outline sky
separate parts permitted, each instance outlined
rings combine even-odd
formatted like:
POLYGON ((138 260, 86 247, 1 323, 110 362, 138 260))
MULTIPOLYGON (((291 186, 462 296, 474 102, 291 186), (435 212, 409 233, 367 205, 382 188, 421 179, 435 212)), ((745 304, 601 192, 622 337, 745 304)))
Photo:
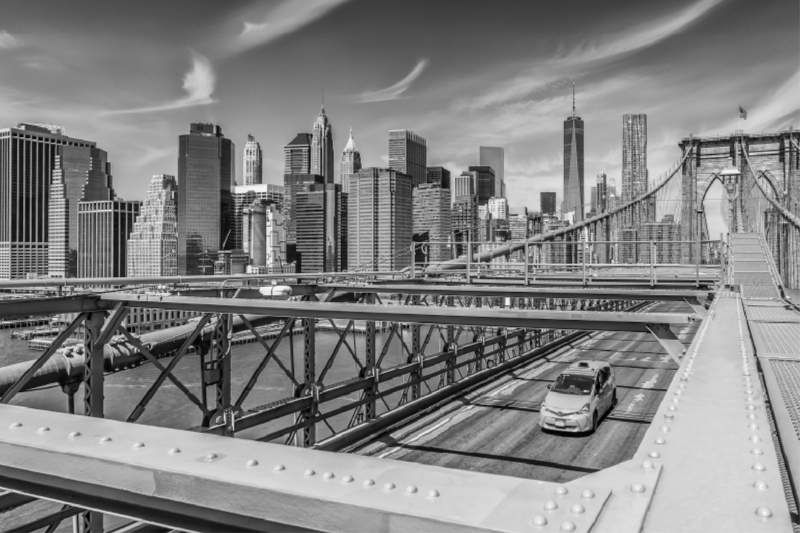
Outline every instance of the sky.
POLYGON ((4 0, 0 26, 0 128, 23 122, 62 124, 70 136, 91 140, 109 153, 117 194, 126 199, 143 199, 152 174, 177 174, 178 135, 188 132, 190 122, 216 122, 237 146, 237 182, 242 183, 242 152, 248 133, 255 136, 264 151, 264 182, 282 184, 283 146, 299 132, 310 132, 322 101, 333 129, 336 157, 342 153, 351 123, 364 166, 388 165, 388 129, 411 129, 427 139, 429 165, 443 165, 456 174, 478 163, 479 146, 504 146, 509 204, 538 210, 540 191, 556 191, 560 203, 563 184, 563 121, 571 114, 572 80, 576 83, 577 114, 585 121, 585 195, 601 168, 621 186, 622 114, 645 113, 648 118, 648 169, 653 180, 681 156, 677 144, 684 136, 726 134, 736 129, 739 105, 749 112, 741 128, 754 132, 800 127, 800 3, 789 0, 718 0, 533 2, 529 0, 406 0, 399 2, 368 0, 291 0, 216 2, 201 0, 116 2, 4 0))

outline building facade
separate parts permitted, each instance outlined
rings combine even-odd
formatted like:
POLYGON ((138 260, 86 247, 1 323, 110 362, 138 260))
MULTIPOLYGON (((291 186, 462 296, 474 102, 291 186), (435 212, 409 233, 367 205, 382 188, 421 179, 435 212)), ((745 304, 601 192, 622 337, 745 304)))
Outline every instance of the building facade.
POLYGON ((354 140, 351 125, 348 141, 342 153, 340 168, 340 176, 341 188, 343 193, 349 193, 350 178, 362 168, 361 157, 354 140))
POLYGON ((487 147, 481 146, 479 149, 479 160, 481 166, 489 166, 495 171, 495 196, 506 197, 506 187, 504 179, 504 149, 501 147, 487 147))
POLYGON ((584 121, 576 115, 573 92, 573 115, 564 121, 564 160, 562 212, 575 211, 575 222, 584 220, 584 204, 585 200, 584 191, 584 121))
POLYGON ((427 152, 426 139, 410 130, 389 130, 389 168, 403 174, 411 176, 413 187, 425 182, 427 173, 427 152))
POLYGON ((252 135, 248 135, 248 140, 244 147, 243 164, 243 177, 244 185, 256 185, 263 183, 262 164, 262 150, 259 144, 252 135))
MULTIPOLYGON (((452 208, 451 228, 454 236, 454 241, 458 243, 465 243, 468 241, 475 241, 479 239, 479 224, 478 201, 477 195, 471 195, 459 196, 455 198, 452 208)), ((466 253, 466 248, 463 244, 457 245, 457 256, 466 253)))
POLYGON ((127 277, 127 244, 136 219, 140 215, 141 202, 116 199, 105 201, 78 202, 78 249, 77 276, 83 278, 127 277))
POLYGON ((451 235, 452 216, 451 211, 451 197, 450 190, 444 189, 433 183, 427 183, 413 188, 413 213, 412 230, 415 237, 415 243, 424 241, 420 236, 427 233, 427 240, 432 243, 428 245, 425 259, 432 264, 450 259, 449 245, 443 243, 449 243, 451 235))
POLYGON ((450 190, 451 188, 451 174, 449 170, 441 166, 435 166, 426 168, 426 183, 433 184, 439 186, 440 188, 450 190))
POLYGON ((242 248, 243 252, 248 255, 249 261, 249 265, 255 267, 266 267, 267 255, 267 212, 268 202, 265 200, 255 200, 248 206, 243 209, 242 218, 243 245, 242 248))
POLYGON ((145 200, 141 207, 139 215, 135 222, 127 244, 127 276, 134 277, 177 276, 178 272, 177 252, 178 244, 177 215, 177 181, 173 175, 153 175, 145 200))
MULTIPOLYGON (((622 167, 622 200, 625 204, 648 192, 647 148, 647 118, 645 114, 624 114, 623 119, 622 167)), ((631 219, 627 220, 625 224, 635 227, 642 223, 655 221, 655 212, 647 208, 633 210, 631 219)))
POLYGON ((395 271, 410 266, 413 223, 412 177, 392 169, 376 168, 367 168, 360 171, 353 179, 349 196, 348 225, 348 265, 350 270, 395 271))
POLYGON ((555 215, 557 210, 556 203, 556 192, 540 192, 540 209, 542 214, 549 215, 555 215))
POLYGON ((233 209, 231 191, 235 174, 235 144, 224 136, 221 127, 206 123, 193 123, 190 127, 190 132, 179 136, 178 183, 178 263, 179 275, 211 275, 214 268, 213 264, 221 248, 229 249, 231 244, 229 239, 232 228, 233 209))
POLYGON ((340 272, 347 269, 348 222, 347 217, 347 194, 342 194, 340 185, 331 183, 311 184, 307 190, 299 191, 296 196, 296 227, 297 273, 340 272))
POLYGON ((477 173, 475 172, 464 171, 460 175, 455 177, 452 192, 453 202, 457 198, 464 196, 471 196, 477 194, 477 173))
MULTIPOLYGON (((319 175, 311 174, 289 174, 284 176, 284 201, 283 212, 286 231, 286 242, 289 247, 295 244, 296 240, 295 223, 295 208, 297 200, 297 194, 308 190, 311 185, 324 183, 324 177, 319 175)), ((293 257, 287 257, 291 263, 293 257)), ((293 252, 286 251, 291 256, 293 252)))
POLYGON ((491 197, 487 204, 488 211, 494 220, 508 220, 508 203, 506 198, 502 197, 491 197))
POLYGON ((312 133, 310 158, 311 168, 310 173, 314 174, 321 175, 325 178, 325 183, 334 183, 334 155, 332 130, 325 113, 324 107, 321 107, 320 113, 314 123, 312 133))
POLYGON ((288 144, 284 146, 284 174, 306 174, 310 173, 311 167, 311 149, 312 135, 308 133, 298 133, 288 144))
POLYGON ((470 166, 468 171, 476 173, 476 193, 478 197, 478 201, 479 205, 487 205, 490 198, 500 196, 495 187, 496 181, 495 170, 489 166, 470 166))
POLYGON ((78 202, 108 200, 114 197, 111 172, 106 152, 95 147, 66 145, 59 147, 54 164, 50 186, 50 197, 48 209, 48 235, 49 239, 48 262, 48 276, 61 278, 77 277, 77 244, 78 202))
POLYGON ((229 239, 231 249, 241 249, 243 246, 243 238, 242 217, 244 208, 250 205, 257 200, 267 200, 268 202, 276 204, 278 209, 281 210, 284 202, 284 186, 280 185, 261 183, 261 184, 237 186, 233 188, 233 206, 232 229, 229 239))

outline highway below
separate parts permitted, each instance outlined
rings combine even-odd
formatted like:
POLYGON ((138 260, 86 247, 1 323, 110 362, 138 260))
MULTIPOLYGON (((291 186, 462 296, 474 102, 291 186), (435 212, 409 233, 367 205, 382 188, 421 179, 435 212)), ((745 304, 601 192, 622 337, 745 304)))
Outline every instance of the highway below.
MULTIPOLYGON (((409 425, 378 437, 353 453, 459 469, 555 482, 566 482, 630 459, 638 447, 678 367, 650 334, 614 332, 598 332, 585 337, 486 386, 455 399, 447 405, 409 425), (570 363, 584 359, 609 361, 616 375, 618 404, 602 421, 594 435, 545 433, 538 426, 539 407, 547 392, 547 387, 570 363)), ((692 312, 688 305, 676 301, 652 304, 646 312, 692 312)), ((699 321, 672 330, 687 347, 699 326, 699 321)))

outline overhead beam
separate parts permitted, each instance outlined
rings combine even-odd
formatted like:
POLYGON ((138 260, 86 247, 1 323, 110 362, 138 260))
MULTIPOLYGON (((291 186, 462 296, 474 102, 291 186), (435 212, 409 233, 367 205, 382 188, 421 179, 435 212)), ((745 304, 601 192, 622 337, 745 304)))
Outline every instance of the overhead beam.
POLYGON ((104 301, 116 303, 124 302, 130 307, 154 308, 213 313, 249 314, 291 318, 338 319, 401 322, 407 323, 539 329, 648 332, 647 323, 684 325, 690 323, 690 314, 672 313, 650 314, 601 312, 593 311, 549 311, 487 308, 442 308, 430 306, 395 306, 308 302, 241 300, 214 298, 161 297, 113 293, 100 296, 104 301))
POLYGON ((0 300, 0 318, 8 318, 34 316, 75 313, 87 313, 101 311, 109 309, 109 305, 100 301, 99 295, 93 294, 62 297, 49 297, 0 300))

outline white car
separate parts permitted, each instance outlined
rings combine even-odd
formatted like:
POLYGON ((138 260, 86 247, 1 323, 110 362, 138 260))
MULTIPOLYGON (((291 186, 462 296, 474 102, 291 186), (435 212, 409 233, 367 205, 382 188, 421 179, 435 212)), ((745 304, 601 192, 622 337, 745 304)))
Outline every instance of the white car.
POLYGON ((617 401, 614 371, 607 362, 593 361, 580 361, 571 365, 559 375, 555 382, 547 387, 549 391, 540 409, 539 424, 542 429, 548 430, 579 433, 580 432, 595 431, 601 418, 615 406, 617 401))

